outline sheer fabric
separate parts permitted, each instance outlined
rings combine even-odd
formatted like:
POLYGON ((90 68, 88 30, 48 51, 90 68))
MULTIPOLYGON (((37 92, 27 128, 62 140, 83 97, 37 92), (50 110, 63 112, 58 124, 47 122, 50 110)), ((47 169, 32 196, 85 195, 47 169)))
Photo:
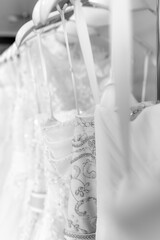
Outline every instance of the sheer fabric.
POLYGON ((160 214, 157 200, 159 203, 159 191, 157 187, 159 184, 160 164, 159 159, 159 145, 160 135, 157 129, 160 118, 160 104, 143 109, 144 110, 130 123, 131 133, 131 153, 132 173, 131 180, 125 180, 124 169, 122 162, 123 154, 119 130, 118 115, 116 111, 99 106, 97 106, 95 114, 96 130, 97 171, 97 213, 98 217, 97 228, 97 239, 103 239, 107 237, 113 239, 158 239, 159 235, 159 226, 160 214))
POLYGON ((34 239, 41 240, 64 239, 64 230, 66 211, 67 206, 68 190, 70 163, 72 150, 72 146, 71 141, 73 136, 74 128, 74 116, 72 112, 70 113, 65 112, 59 115, 59 119, 63 118, 63 122, 58 121, 53 123, 49 121, 42 126, 42 130, 44 141, 45 154, 44 159, 45 175, 46 179, 47 193, 45 200, 44 210, 42 215, 39 221, 37 230, 34 239))
POLYGON ((1 197, 1 206, 0 213, 1 211, 0 222, 0 234, 4 240, 10 239, 11 234, 13 239, 17 239, 19 234, 20 226, 20 222, 22 218, 23 214, 23 206, 25 199, 25 195, 27 187, 27 182, 28 168, 26 160, 24 145, 24 125, 23 110, 24 104, 22 96, 18 96, 17 103, 14 114, 13 123, 13 145, 12 160, 10 169, 6 180, 3 187, 3 191, 1 197))

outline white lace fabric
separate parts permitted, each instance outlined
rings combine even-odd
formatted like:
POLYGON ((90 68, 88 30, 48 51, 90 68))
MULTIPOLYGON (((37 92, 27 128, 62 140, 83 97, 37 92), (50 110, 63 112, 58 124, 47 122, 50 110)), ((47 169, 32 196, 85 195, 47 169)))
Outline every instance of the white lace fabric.
POLYGON ((94 121, 93 116, 85 116, 81 115, 76 117, 76 124, 74 136, 72 143, 73 151, 71 163, 71 177, 69 193, 68 207, 67 220, 67 224, 65 230, 65 239, 95 239, 96 223, 97 216, 96 209, 96 157, 95 144, 94 121))
MULTIPOLYGON (((44 211, 42 215, 41 219, 39 219, 39 226, 35 235, 34 240, 47 240, 58 239, 56 240, 64 239, 64 232, 67 198, 68 193, 69 171, 71 158, 72 148, 72 140, 74 128, 74 119, 65 122, 65 118, 66 119, 70 118, 67 112, 66 114, 66 118, 63 117, 63 122, 58 122, 51 124, 49 120, 45 125, 42 126, 44 142, 45 155, 44 160, 45 172, 47 191, 47 195, 46 195, 44 211)), ((61 119, 61 113, 59 117, 61 119)))

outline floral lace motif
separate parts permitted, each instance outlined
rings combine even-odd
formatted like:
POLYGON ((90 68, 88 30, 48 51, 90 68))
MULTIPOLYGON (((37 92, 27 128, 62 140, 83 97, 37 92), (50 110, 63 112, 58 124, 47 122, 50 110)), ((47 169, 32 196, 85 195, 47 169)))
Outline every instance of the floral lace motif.
MULTIPOLYGON (((97 217, 96 210, 96 160, 95 141, 94 122, 93 117, 77 117, 76 122, 75 135, 72 143, 73 147, 73 154, 71 164, 71 175, 70 190, 68 210, 68 223, 66 227, 67 231, 72 233, 74 236, 74 233, 79 234, 88 234, 96 232, 96 221, 97 217)), ((75 239, 80 238, 75 235, 74 237, 75 239)), ((86 237, 82 235, 83 240, 86 237)))
MULTIPOLYGON (((59 240, 64 239, 64 235, 65 217, 66 202, 68 201, 67 195, 68 195, 68 185, 69 178, 65 179, 63 179, 61 175, 59 173, 57 167, 57 165, 59 161, 58 159, 54 159, 54 150, 53 152, 51 146, 48 146, 48 141, 47 143, 46 139, 44 135, 44 159, 45 173, 47 190, 47 194, 45 202, 45 206, 44 211, 39 229, 39 232, 36 239, 41 240, 50 240, 54 239, 55 240, 59 240)), ((67 158, 71 159, 71 156, 67 156, 66 158, 62 159, 61 158, 60 161, 66 161, 67 158)))

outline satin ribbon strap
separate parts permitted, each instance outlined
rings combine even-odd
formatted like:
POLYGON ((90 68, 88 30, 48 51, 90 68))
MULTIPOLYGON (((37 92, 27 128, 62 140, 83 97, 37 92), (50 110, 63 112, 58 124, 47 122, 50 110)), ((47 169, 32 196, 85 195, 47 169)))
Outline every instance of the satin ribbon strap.
POLYGON ((99 91, 96 74, 95 72, 95 68, 92 50, 91 48, 91 44, 90 40, 87 26, 83 12, 81 0, 73 0, 72 2, 74 5, 74 9, 76 24, 77 32, 81 48, 84 60, 86 67, 87 72, 90 83, 91 88, 94 99, 96 104, 98 104, 100 100, 99 91))
POLYGON ((149 67, 151 52, 152 51, 148 51, 145 56, 144 63, 144 68, 143 77, 142 92, 141 101, 144 102, 146 97, 147 80, 148 80, 149 67))

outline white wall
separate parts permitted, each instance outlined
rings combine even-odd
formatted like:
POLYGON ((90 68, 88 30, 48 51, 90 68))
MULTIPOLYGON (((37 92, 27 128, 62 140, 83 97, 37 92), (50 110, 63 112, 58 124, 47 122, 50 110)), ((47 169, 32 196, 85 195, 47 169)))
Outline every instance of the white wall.
POLYGON ((31 14, 34 6, 37 1, 38 0, 0 0, 0 36, 7 35, 15 35, 18 30, 24 23, 24 21, 13 23, 9 22, 9 20, 8 20, 10 15, 20 14, 24 12, 30 13, 31 14))

